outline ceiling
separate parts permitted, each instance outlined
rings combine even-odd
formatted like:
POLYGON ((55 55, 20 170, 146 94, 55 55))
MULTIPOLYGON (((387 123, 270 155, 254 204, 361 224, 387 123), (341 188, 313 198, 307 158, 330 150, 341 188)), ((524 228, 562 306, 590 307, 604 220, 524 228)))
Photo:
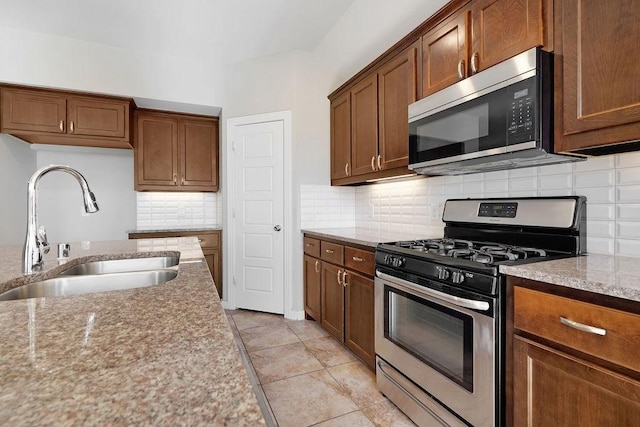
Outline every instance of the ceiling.
POLYGON ((355 0, 105 0, 0 0, 0 26, 26 31, 49 34, 155 54, 196 57, 215 61, 219 64, 226 64, 298 49, 312 51, 355 0))

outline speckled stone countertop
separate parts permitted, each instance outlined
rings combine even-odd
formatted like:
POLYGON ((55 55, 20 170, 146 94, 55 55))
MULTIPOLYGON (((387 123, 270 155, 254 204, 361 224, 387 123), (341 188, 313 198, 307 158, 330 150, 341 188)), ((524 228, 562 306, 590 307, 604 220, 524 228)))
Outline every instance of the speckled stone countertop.
POLYGON ((593 254, 577 257, 513 266, 500 266, 500 272, 513 276, 539 281, 576 289, 625 299, 640 302, 640 259, 636 258, 593 254))
POLYGON ((210 226, 198 225, 192 226, 184 226, 172 228, 141 229, 127 230, 127 234, 138 233, 150 233, 173 232, 197 232, 218 231, 223 229, 221 225, 210 226))
POLYGON ((302 229, 302 232, 311 236, 318 238, 332 238, 359 245, 368 246, 375 248, 379 243, 431 238, 441 238, 443 234, 434 235, 422 235, 415 233, 411 233, 395 231, 385 231, 363 228, 326 228, 322 229, 302 229))
POLYGON ((164 284, 143 288, 64 297, 53 297, 0 302, 0 425, 264 425, 264 420, 227 321, 196 237, 176 239, 151 239, 71 244, 71 260, 59 266, 53 253, 45 257, 45 272, 15 281, 10 279, 21 276, 21 246, 0 247, 0 290, 5 290, 25 282, 51 276, 86 259, 111 259, 160 253, 181 253, 178 277, 164 284))

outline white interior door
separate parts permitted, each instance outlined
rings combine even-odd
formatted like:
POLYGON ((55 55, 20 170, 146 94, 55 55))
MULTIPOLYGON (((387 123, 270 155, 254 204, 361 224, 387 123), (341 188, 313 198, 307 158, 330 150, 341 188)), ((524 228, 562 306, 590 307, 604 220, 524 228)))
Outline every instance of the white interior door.
POLYGON ((234 231, 234 275, 236 307, 281 314, 284 310, 284 241, 282 228, 284 217, 284 175, 283 171, 284 137, 284 125, 281 120, 239 125, 235 127, 233 147, 234 161, 233 207, 232 216, 234 231))

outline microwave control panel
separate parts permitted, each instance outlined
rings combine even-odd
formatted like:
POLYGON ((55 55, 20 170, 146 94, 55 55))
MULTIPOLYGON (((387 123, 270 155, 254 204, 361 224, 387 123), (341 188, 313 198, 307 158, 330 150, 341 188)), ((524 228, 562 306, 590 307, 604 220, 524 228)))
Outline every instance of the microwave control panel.
POLYGON ((507 108, 508 112, 507 116, 508 120, 507 133, 508 145, 536 140, 536 91, 536 78, 532 77, 509 86, 507 92, 507 108))

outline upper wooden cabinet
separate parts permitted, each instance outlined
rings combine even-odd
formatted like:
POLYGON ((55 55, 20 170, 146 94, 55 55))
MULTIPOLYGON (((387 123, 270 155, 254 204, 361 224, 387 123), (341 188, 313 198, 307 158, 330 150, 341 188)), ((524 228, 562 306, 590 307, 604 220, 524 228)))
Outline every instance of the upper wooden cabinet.
POLYGON ((637 21, 640 16, 640 2, 633 0, 615 0, 603 2, 579 0, 556 0, 554 13, 555 19, 555 146, 558 151, 572 151, 590 154, 604 154, 629 150, 628 146, 615 144, 640 140, 640 85, 638 79, 640 48, 640 26, 637 21))
POLYGON ((29 142, 114 148, 131 148, 130 127, 131 99, 76 94, 68 92, 5 87, 1 89, 2 107, 1 128, 2 132, 14 135, 29 142))
POLYGON ((218 119, 144 110, 140 110, 135 112, 135 191, 218 191, 218 119))
POLYGON ((360 80, 347 90, 331 97, 331 176, 333 185, 360 183, 372 179, 408 174, 408 105, 417 99, 418 91, 418 67, 419 43, 415 43, 360 80))
POLYGON ((533 47, 545 45, 547 12, 543 7, 544 0, 474 0, 443 22, 427 32, 422 38, 423 71, 422 80, 422 96, 427 96, 471 75, 483 70, 533 47))

